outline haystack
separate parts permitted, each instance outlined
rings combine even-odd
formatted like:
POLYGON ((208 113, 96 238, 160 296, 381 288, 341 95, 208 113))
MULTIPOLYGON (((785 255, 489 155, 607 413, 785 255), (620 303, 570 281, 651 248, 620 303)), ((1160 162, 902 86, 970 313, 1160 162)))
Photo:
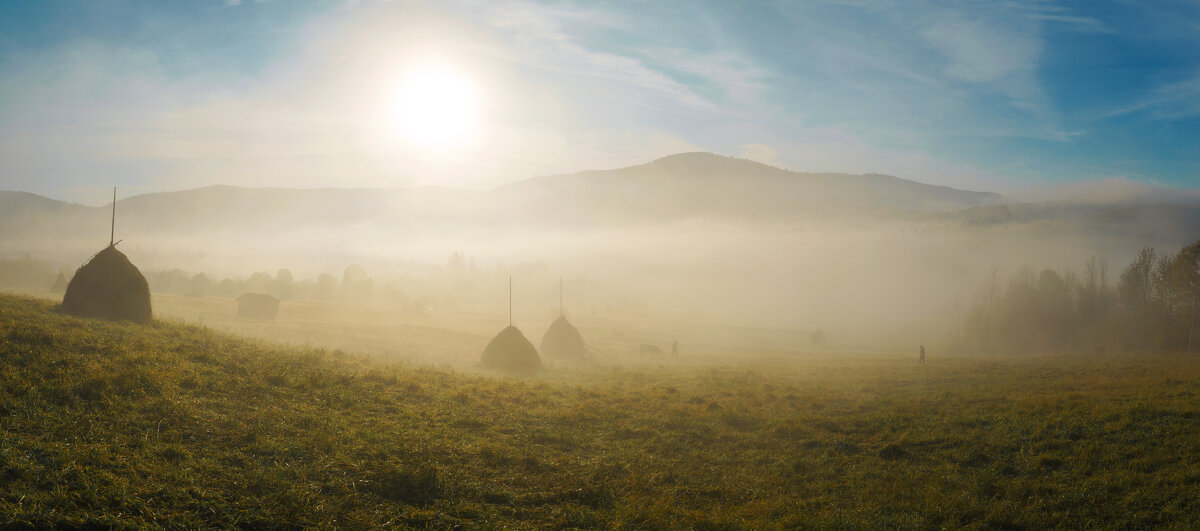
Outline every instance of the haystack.
POLYGON ((530 373, 538 371, 541 367, 541 360, 535 347, 515 326, 509 325, 490 341, 483 352, 481 360, 482 364, 485 368, 494 369, 515 373, 530 373))
POLYGON ((61 307, 64 313, 84 317, 94 317, 117 320, 127 320, 142 323, 151 322, 152 314, 150 292, 146 279, 124 254, 117 250, 113 244, 98 253, 88 262, 78 269, 67 286, 61 307))
POLYGON ((586 347, 581 334, 564 316, 560 316, 548 328, 541 341, 540 352, 550 358, 574 361, 587 361, 586 347))
POLYGON ((65 293, 67 285, 67 281, 65 275, 60 271, 57 276, 56 279, 50 289, 54 293, 65 293))

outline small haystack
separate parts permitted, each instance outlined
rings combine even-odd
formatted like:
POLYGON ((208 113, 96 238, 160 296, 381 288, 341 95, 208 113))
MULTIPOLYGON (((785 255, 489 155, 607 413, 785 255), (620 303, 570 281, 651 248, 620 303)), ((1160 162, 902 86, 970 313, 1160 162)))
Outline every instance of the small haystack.
POLYGON ((482 365, 486 368, 516 373, 530 373, 538 371, 541 367, 541 361, 537 351, 532 343, 514 326, 510 325, 489 342, 482 355, 482 365))
POLYGON ((512 323, 512 281, 509 277, 509 326, 504 329, 488 343, 483 352, 481 359, 482 367, 513 373, 532 373, 541 369, 541 360, 534 346, 512 323))
POLYGON ((581 334, 564 316, 560 316, 548 328, 541 341, 540 352, 548 357, 562 360, 581 361, 587 361, 587 350, 581 334))
POLYGON ((588 361, 586 347, 581 334, 566 318, 563 303, 563 286, 562 279, 560 275, 560 317, 554 321, 544 334, 540 348, 541 353, 549 357, 569 361, 588 361))
POLYGON ((50 288, 51 292, 60 294, 65 293, 67 286, 67 280, 64 274, 60 271, 57 276, 55 281, 50 288))
POLYGON ((77 270, 67 286, 61 307, 63 313, 83 317, 94 317, 117 320, 128 320, 140 323, 149 323, 152 318, 150 293, 147 281, 138 269, 114 245, 110 245, 77 270))

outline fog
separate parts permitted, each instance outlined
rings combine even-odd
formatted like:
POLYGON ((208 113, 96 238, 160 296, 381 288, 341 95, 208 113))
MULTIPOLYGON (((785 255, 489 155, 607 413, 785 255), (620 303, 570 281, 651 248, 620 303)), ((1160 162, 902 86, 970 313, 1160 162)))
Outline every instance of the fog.
MULTIPOLYGON (((129 198, 118 203, 117 246, 156 284, 155 273, 177 270, 218 281, 288 270, 296 284, 315 284, 322 274, 343 281, 351 264, 359 265, 372 284, 359 294, 324 295, 333 302, 388 306, 397 299, 437 301, 433 312, 491 315, 499 326, 506 320, 508 277, 513 279, 513 319, 518 325, 542 328, 558 314, 558 279, 563 278, 566 312, 583 327, 591 320, 618 319, 669 326, 745 327, 806 334, 821 328, 831 344, 846 349, 914 348, 915 344, 944 344, 961 327, 963 316, 977 300, 980 285, 995 271, 1002 280, 1020 268, 1079 270, 1090 257, 1100 256, 1112 264, 1109 281, 1145 247, 1173 250, 1189 242, 1188 217, 1171 210, 1152 209, 1131 213, 1126 209, 1078 204, 989 204, 931 211, 829 203, 822 208, 793 209, 785 197, 769 207, 789 214, 769 215, 742 196, 705 210, 705 198, 690 192, 677 199, 642 181, 656 208, 648 213, 635 191, 618 207, 595 200, 602 191, 574 199, 544 191, 480 193, 438 189, 355 193, 351 191, 223 190, 244 201, 216 200, 211 189, 181 195, 159 194, 129 198), (550 215, 529 206, 554 201, 550 215), (565 211, 573 214, 568 223, 554 220, 565 211)), ((57 210, 11 213, 0 252, 7 259, 28 255, 69 273, 106 244, 110 211, 107 207, 56 206, 57 210)), ((545 179, 560 184, 572 176, 545 179)), ((793 203, 816 204, 810 196, 793 203)))

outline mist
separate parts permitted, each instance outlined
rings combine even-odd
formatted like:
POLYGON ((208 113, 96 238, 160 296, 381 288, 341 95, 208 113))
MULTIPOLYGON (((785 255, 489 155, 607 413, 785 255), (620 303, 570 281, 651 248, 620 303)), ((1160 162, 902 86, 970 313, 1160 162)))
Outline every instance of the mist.
POLYGON ((631 529, 958 529, 1200 528, 1200 355, 1200 2, 661 1, 39 0, 0 3, 0 528, 631 529))
MULTIPOLYGON (((526 326, 542 327, 558 313, 559 278, 564 279, 566 312, 585 327, 589 320, 617 319, 691 326, 776 330, 802 337, 820 328, 832 345, 853 351, 903 350, 922 343, 945 345, 960 331, 964 312, 977 302, 979 287, 994 273, 1004 278, 1023 268, 1077 271, 1093 256, 1108 260, 1116 273, 1145 247, 1172 249, 1188 243, 1196 216, 1187 206, 1097 203, 1015 203, 1000 196, 950 190, 885 176, 794 173, 751 161, 688 153, 629 168, 539 178, 483 192, 438 187, 365 191, 214 188, 130 197, 118 201, 116 231, 122 250, 154 280, 157 272, 177 271, 214 280, 272 277, 285 268, 295 283, 315 285, 322 275, 342 281, 349 266, 357 265, 371 281, 371 289, 353 297, 354 304, 389 305, 394 299, 439 301, 436 313, 486 313, 498 323, 506 321, 508 277, 514 282, 513 320, 526 326)), ((96 251, 109 219, 110 208, 50 203, 12 212, 1 252, 8 257, 27 255, 49 261, 67 274, 96 251)), ((803 342, 789 348, 814 348, 803 342)))

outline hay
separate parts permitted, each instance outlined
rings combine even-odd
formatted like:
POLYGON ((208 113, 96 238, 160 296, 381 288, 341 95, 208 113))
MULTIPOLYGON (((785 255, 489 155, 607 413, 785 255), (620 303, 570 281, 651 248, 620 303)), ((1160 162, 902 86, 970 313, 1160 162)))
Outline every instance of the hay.
POLYGON ((55 281, 49 290, 54 293, 65 293, 67 285, 67 281, 64 274, 61 272, 59 272, 55 281))
POLYGON ((489 342, 482 355, 481 361, 484 368, 495 369, 516 373, 530 373, 535 372, 541 368, 541 361, 537 351, 532 343, 514 326, 510 325, 489 342))
POLYGON ((77 270, 67 286, 61 307, 64 313, 82 317, 94 317, 117 320, 128 320, 140 323, 149 323, 152 318, 150 294, 146 279, 125 255, 110 245, 77 270))
POLYGON ((564 316, 560 316, 548 328, 541 341, 540 352, 550 358, 577 361, 587 361, 587 355, 585 343, 580 333, 564 316))

